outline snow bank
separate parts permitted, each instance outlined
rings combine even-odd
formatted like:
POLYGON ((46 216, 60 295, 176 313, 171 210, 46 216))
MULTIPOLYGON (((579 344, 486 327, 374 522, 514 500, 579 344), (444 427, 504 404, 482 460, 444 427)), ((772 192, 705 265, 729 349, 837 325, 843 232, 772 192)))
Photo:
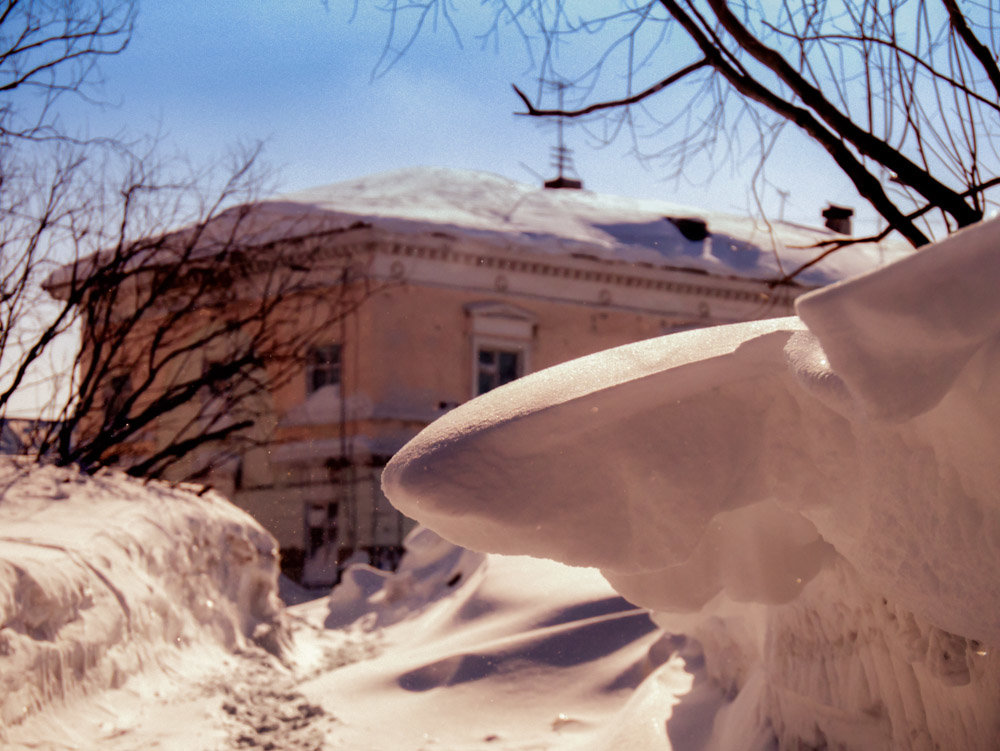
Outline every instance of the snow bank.
POLYGON ((286 640, 282 611, 276 594, 277 564, 275 541, 252 519, 212 492, 201 496, 155 483, 143 484, 113 473, 90 478, 74 471, 3 460, 0 466, 0 742, 8 728, 61 700, 120 685, 141 671, 163 664, 184 648, 207 642, 234 650, 255 642, 276 653, 286 640))
POLYGON ((329 595, 329 612, 325 622, 325 628, 340 628, 351 625, 363 617, 365 629, 383 628, 418 616, 436 602, 453 594, 460 585, 481 575, 486 556, 448 543, 427 528, 416 528, 405 540, 405 554, 396 572, 383 571, 366 564, 356 564, 346 569, 340 582, 329 595))
POLYGON ((456 542, 479 550, 545 556, 573 564, 599 566, 615 588, 635 603, 662 611, 661 623, 696 635, 705 646, 709 672, 735 698, 731 712, 721 714, 713 735, 716 748, 768 728, 784 746, 875 748, 991 747, 1000 733, 1000 675, 994 650, 1000 649, 1000 506, 995 493, 1000 484, 1000 260, 1000 223, 980 224, 891 267, 799 298, 798 317, 698 330, 618 348, 520 379, 445 415, 397 454, 382 477, 386 492, 399 509, 456 542), (740 717, 738 733, 723 718, 740 717))

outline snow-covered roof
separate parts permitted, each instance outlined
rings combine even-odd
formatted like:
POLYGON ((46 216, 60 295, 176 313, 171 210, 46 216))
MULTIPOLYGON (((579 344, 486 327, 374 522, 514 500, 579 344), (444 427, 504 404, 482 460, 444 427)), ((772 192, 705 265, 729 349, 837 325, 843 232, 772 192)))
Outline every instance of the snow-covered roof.
MULTIPOLYGON (((213 257, 217 252, 256 247, 269 249, 282 241, 366 228, 378 234, 408 237, 415 243, 470 239, 493 246, 499 251, 534 255, 583 257, 601 262, 686 270, 731 278, 780 280, 820 254, 817 243, 843 237, 827 229, 726 214, 657 200, 605 195, 583 190, 557 190, 523 184, 491 173, 436 167, 411 167, 270 198, 252 206, 230 207, 203 227, 187 227, 142 243, 124 263, 124 269, 137 270, 161 263, 190 263, 213 257)), ((821 286, 872 271, 913 251, 902 242, 852 243, 794 277, 801 284, 821 286)), ((59 289, 93 273, 110 250, 58 268, 43 285, 56 297, 66 293, 59 289)))
MULTIPOLYGON (((582 255, 609 262, 625 262, 697 270, 718 275, 770 280, 780 278, 818 254, 814 244, 839 236, 827 229, 762 220, 687 207, 661 200, 604 195, 584 190, 556 190, 523 184, 490 173, 437 167, 416 167, 383 173, 277 197, 262 207, 264 215, 317 213, 333 228, 361 222, 386 231, 416 235, 477 237, 520 252, 582 255), (704 222, 708 233, 706 241, 698 237, 698 219, 704 222)), ((850 246, 803 273, 799 280, 808 284, 825 284, 871 270, 909 251, 905 248, 867 243, 850 246)))

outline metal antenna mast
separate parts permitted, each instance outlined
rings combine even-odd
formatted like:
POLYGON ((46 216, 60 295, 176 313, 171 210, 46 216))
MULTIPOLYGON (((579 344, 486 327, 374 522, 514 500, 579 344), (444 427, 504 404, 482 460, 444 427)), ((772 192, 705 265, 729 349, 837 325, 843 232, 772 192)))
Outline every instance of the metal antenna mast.
MULTIPOLYGON (((552 150, 552 166, 557 169, 557 177, 544 182, 545 188, 561 189, 582 189, 582 181, 577 178, 567 177, 566 172, 576 173, 573 165, 571 149, 565 146, 564 139, 564 117, 560 114, 557 118, 557 144, 552 150)), ((569 86, 565 81, 547 81, 543 79, 542 82, 556 89, 558 93, 559 109, 563 109, 564 90, 569 86)))

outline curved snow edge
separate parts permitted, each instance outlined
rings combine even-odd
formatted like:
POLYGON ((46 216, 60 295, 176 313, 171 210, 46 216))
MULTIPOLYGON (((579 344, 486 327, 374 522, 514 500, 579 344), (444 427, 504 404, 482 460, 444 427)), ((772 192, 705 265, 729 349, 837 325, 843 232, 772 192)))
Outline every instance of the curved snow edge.
POLYGON ((287 645, 288 632, 277 591, 278 563, 275 540, 251 518, 212 492, 200 496, 159 483, 143 483, 115 473, 89 477, 72 470, 4 462, 0 462, 0 665, 0 731, 61 700, 122 685, 132 675, 160 664, 193 643, 213 644, 233 651, 255 643, 277 654, 287 645))

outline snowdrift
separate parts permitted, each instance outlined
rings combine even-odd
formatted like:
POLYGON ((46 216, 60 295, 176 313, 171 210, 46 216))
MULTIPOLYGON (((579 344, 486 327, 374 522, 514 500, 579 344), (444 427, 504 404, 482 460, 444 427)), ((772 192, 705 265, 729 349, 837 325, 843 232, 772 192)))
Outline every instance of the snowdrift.
POLYGON ((601 570, 616 589, 637 605, 653 608, 661 625, 696 636, 704 646, 708 672, 734 701, 717 719, 709 748, 751 748, 766 733, 784 748, 994 748, 1000 736, 1000 571, 1000 462, 1000 256, 1000 224, 989 221, 889 267, 799 298, 796 317, 682 333, 622 347, 543 371, 489 393, 443 416, 395 456, 383 476, 384 489, 397 508, 455 542, 482 551, 541 556, 601 570))
POLYGON ((215 494, 197 495, 156 483, 143 484, 113 473, 90 477, 68 470, 3 460, 0 464, 0 744, 9 728, 58 702, 120 685, 141 671, 161 665, 186 647, 206 643, 234 650, 255 642, 277 654, 285 644, 286 632, 276 586, 278 572, 275 541, 255 521, 215 494))
MULTIPOLYGON (((676 653, 685 641, 665 635, 652 621, 647 610, 637 608, 617 594, 595 569, 572 568, 546 559, 478 554, 452 545, 427 529, 419 528, 409 535, 399 571, 392 574, 361 565, 350 568, 326 601, 292 608, 298 618, 323 605, 326 632, 338 629, 377 652, 369 659, 323 674, 301 688, 311 701, 321 702, 341 720, 328 738, 332 747, 377 750, 430 747, 516 749, 609 749, 640 748, 660 734, 677 696, 689 692, 698 671, 676 653)), ((722 700, 721 691, 709 692, 705 697, 709 710, 689 719, 700 728, 722 700)), ((697 661, 696 649, 687 659, 697 661)))

